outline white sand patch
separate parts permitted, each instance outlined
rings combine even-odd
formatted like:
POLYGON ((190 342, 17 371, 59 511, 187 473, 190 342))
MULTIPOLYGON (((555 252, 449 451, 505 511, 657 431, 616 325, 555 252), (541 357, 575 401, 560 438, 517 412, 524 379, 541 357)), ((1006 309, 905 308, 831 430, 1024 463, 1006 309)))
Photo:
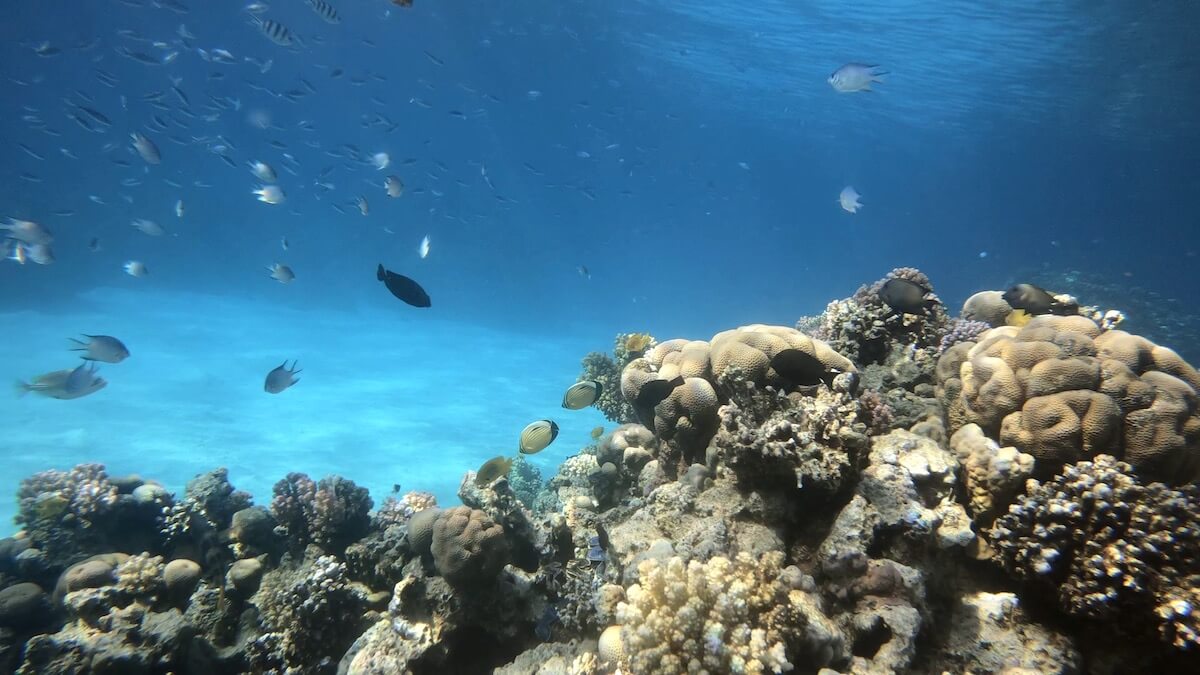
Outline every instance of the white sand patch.
POLYGON ((440 501, 452 503, 462 474, 498 454, 515 454, 519 431, 532 420, 552 417, 562 428, 557 442, 535 459, 545 473, 590 441, 590 429, 606 422, 596 410, 566 411, 560 407, 562 392, 577 378, 579 361, 598 336, 513 334, 445 321, 431 312, 398 307, 396 312, 305 312, 228 297, 101 289, 86 295, 85 310, 73 314, 0 313, 8 357, 0 365, 0 377, 13 381, 76 365, 78 356, 67 350, 67 338, 83 333, 116 335, 133 354, 123 364, 98 364, 108 387, 86 398, 63 402, 30 394, 3 405, 4 486, 0 488, 0 524, 12 523, 18 480, 37 471, 88 462, 103 462, 113 475, 132 473, 159 480, 178 493, 194 474, 225 465, 235 486, 251 492, 259 504, 269 504, 272 485, 291 471, 304 471, 316 479, 335 472, 368 487, 378 504, 394 485, 434 492, 440 501), (277 396, 263 392, 265 374, 284 360, 299 359, 300 383, 277 396))

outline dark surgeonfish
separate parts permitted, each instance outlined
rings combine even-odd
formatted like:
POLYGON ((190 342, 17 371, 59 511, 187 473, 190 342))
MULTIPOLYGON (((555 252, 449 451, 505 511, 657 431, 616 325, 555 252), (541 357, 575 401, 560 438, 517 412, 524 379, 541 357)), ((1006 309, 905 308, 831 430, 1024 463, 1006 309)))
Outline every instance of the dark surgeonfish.
POLYGON ((281 365, 270 371, 266 377, 264 388, 266 392, 274 394, 280 393, 300 381, 293 376, 303 371, 295 368, 298 362, 294 360, 292 365, 289 369, 285 360, 281 365))
POLYGON ((929 289, 917 283, 901 278, 893 278, 885 282, 878 292, 878 297, 894 311, 910 314, 925 314, 931 305, 936 304, 934 300, 926 299, 929 289))
POLYGON ((681 375, 671 380, 659 379, 648 381, 642 386, 635 399, 633 406, 642 424, 650 428, 654 427, 654 408, 669 396, 675 388, 684 384, 684 379, 681 375))
POLYGON ((831 379, 831 373, 820 360, 811 354, 798 349, 785 349, 774 356, 770 362, 770 366, 781 377, 794 385, 805 386, 814 386, 822 382, 828 383, 831 379))
POLYGON ((563 397, 562 407, 571 410, 579 410, 588 407, 597 401, 603 390, 602 384, 596 380, 586 380, 575 384, 568 388, 563 397))
POLYGON ((524 454, 535 454, 543 450, 553 442, 559 433, 559 426, 551 420, 538 420, 526 426, 520 435, 519 444, 519 451, 524 454))
POLYGON ((100 361, 108 363, 119 363, 129 356, 130 352, 120 340, 112 336, 83 334, 89 340, 85 342, 72 338, 68 339, 73 343, 80 346, 71 347, 71 351, 82 351, 87 352, 80 357, 86 360, 100 361))
POLYGON ((1031 315, 1050 314, 1069 315, 1078 313, 1078 304, 1071 302, 1062 302, 1045 290, 1032 284, 1023 283, 1012 286, 1001 296, 1012 308, 1022 310, 1031 315))
POLYGON ((427 308, 431 306, 430 297, 422 287, 414 280, 408 277, 386 270, 380 263, 377 269, 377 279, 383 282, 389 291, 397 298, 412 306, 420 308, 427 308))

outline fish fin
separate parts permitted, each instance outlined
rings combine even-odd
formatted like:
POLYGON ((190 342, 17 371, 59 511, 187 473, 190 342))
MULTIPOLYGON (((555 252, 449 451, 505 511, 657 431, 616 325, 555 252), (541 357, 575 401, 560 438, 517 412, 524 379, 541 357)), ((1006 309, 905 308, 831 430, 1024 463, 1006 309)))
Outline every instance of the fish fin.
POLYGON ((385 270, 382 264, 379 264, 377 268, 377 280, 381 281, 385 281, 385 270))
POLYGON ((22 397, 33 389, 32 385, 28 384, 21 380, 17 380, 14 384, 15 393, 18 397, 22 397))

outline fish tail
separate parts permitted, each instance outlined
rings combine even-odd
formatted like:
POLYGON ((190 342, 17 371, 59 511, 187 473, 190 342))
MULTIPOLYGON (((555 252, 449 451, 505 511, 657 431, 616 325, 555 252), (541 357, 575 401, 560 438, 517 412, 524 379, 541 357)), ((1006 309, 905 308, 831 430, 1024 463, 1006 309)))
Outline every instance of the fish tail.
POLYGON ((78 340, 74 338, 68 338, 69 341, 75 345, 80 345, 77 347, 73 346, 69 346, 69 350, 74 351, 86 351, 88 347, 88 343, 78 340))
POLYGON ((379 264, 377 270, 377 280, 381 281, 385 281, 385 270, 382 264, 379 264))
POLYGON ((15 392, 18 397, 22 397, 34 388, 23 381, 18 379, 14 384, 14 388, 15 392))

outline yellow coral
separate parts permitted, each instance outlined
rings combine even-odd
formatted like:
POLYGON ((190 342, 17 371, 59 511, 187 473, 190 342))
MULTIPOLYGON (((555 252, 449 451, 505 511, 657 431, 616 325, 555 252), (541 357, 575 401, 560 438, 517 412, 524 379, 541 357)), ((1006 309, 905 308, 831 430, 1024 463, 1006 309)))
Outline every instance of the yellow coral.
POLYGON ((633 333, 625 336, 624 341, 625 350, 631 354, 640 354, 653 345, 655 339, 647 333, 633 333))

